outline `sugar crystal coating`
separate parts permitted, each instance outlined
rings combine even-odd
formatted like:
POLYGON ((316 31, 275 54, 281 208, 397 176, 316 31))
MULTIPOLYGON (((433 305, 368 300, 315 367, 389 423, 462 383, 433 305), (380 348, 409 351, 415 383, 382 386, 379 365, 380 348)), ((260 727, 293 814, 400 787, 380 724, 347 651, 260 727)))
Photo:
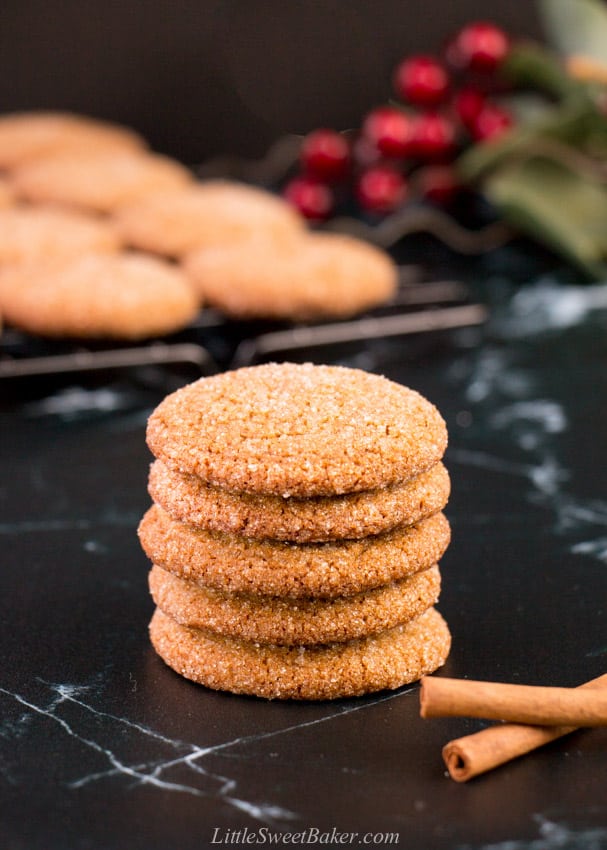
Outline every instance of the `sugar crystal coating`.
POLYGON ((206 484, 198 477, 172 471, 159 460, 150 466, 149 489, 152 498, 174 518, 192 525, 258 539, 268 538, 303 543, 343 539, 356 539, 378 534, 400 525, 411 525, 443 508, 447 502, 450 490, 449 476, 442 462, 407 482, 369 491, 363 491, 334 496, 321 496, 305 498, 243 493, 239 494, 206 484))
POLYGON ((432 565, 441 558, 450 541, 450 526, 444 514, 438 513, 410 527, 399 527, 387 533, 358 540, 338 541, 301 545, 268 540, 259 540, 192 527, 172 519, 155 504, 143 518, 139 527, 140 542, 150 560, 182 578, 196 581, 219 590, 296 598, 307 597, 329 598, 354 594, 409 576, 432 565))
POLYGON ((182 676, 215 689, 260 696, 265 698, 318 700, 360 695, 385 689, 395 689, 434 671, 444 663, 449 652, 451 639, 446 623, 433 607, 413 620, 367 638, 310 647, 268 645, 222 636, 180 625, 157 609, 150 622, 150 637, 157 652, 166 663, 182 676))
POLYGON ((436 565, 414 575, 358 594, 326 600, 306 598, 300 599, 259 595, 226 593, 177 577, 158 566, 153 566, 149 576, 150 591, 157 606, 167 615, 182 625, 258 642, 281 645, 305 645, 346 641, 378 633, 418 616, 437 602, 440 589, 440 573, 436 565))
POLYGON ((446 424, 434 406, 417 392, 378 375, 340 366, 315 366, 311 364, 273 363, 236 370, 202 379, 171 394, 155 410, 148 421, 147 438, 151 452, 173 470, 196 475, 208 483, 234 491, 300 497, 341 494, 383 487, 413 478, 433 466, 443 456, 447 442, 446 424))
POLYGON ((441 461, 447 442, 446 425, 433 405, 414 391, 376 375, 345 367, 270 363, 202 379, 165 398, 148 420, 147 441, 156 459, 151 466, 148 487, 154 503, 138 527, 141 544, 153 564, 148 581, 157 608, 150 624, 150 639, 159 656, 179 674, 211 688, 273 699, 331 699, 398 687, 433 672, 447 660, 451 639, 448 627, 434 606, 441 588, 438 561, 449 543, 450 527, 441 511, 449 498, 450 479, 441 461))

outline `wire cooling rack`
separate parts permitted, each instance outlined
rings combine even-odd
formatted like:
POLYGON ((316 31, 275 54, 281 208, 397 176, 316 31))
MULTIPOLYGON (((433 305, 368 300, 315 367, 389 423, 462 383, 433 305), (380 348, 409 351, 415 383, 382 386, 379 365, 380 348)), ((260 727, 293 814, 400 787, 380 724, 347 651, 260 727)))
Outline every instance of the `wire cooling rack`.
POLYGON ((368 341, 394 338, 480 325, 486 320, 487 312, 483 305, 471 301, 468 287, 456 280, 424 280, 423 272, 418 266, 404 265, 399 268, 401 282, 392 301, 362 315, 346 320, 296 324, 282 322, 234 321, 211 309, 203 309, 188 328, 176 335, 139 344, 114 346, 107 343, 42 340, 7 328, 0 336, 0 380, 35 378, 131 369, 140 367, 185 366, 196 374, 203 375, 274 359, 302 358, 313 352, 319 354, 337 346, 364 344, 368 341))

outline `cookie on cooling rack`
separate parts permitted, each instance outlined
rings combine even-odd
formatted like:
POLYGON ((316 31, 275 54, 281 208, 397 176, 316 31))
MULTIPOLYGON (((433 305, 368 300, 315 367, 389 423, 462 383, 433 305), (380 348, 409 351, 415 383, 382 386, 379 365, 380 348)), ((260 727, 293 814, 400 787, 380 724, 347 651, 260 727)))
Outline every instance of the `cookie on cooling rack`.
POLYGON ((77 257, 86 252, 111 253, 118 251, 120 244, 116 231, 106 222, 79 212, 41 207, 14 206, 0 210, 0 269, 11 265, 27 263, 43 263, 77 257))
POLYGON ((360 240, 345 235, 305 232, 297 242, 277 244, 276 240, 258 240, 245 246, 224 244, 192 252, 184 260, 184 269, 204 299, 227 315, 236 318, 286 319, 296 321, 335 317, 348 317, 389 301, 396 292, 398 281, 397 267, 385 251, 360 240))
POLYGON ((197 314, 199 303, 187 281, 177 269, 157 259, 145 255, 119 254, 87 254, 62 262, 17 266, 0 271, 0 308, 7 323, 29 333, 50 337, 103 338, 133 340, 171 333, 187 325, 197 314))
POLYGON ((286 201, 264 190, 233 181, 221 180, 209 180, 194 183, 180 189, 156 195, 124 208, 116 215, 116 225, 125 243, 135 248, 172 257, 179 257, 198 248, 210 248, 220 245, 231 245, 259 237, 279 243, 289 241, 304 230, 303 220, 286 201))
POLYGON ((10 184, 7 180, 0 178, 0 208, 4 208, 12 206, 15 200, 14 193, 10 184))
POLYGON ((109 213, 124 205, 151 194, 184 186, 194 179, 190 171, 172 158, 144 151, 128 150, 61 153, 35 160, 16 169, 12 176, 12 184, 17 197, 33 203, 51 203, 97 213, 109 213))
POLYGON ((71 153, 81 152, 135 150, 145 148, 146 144, 142 137, 129 128, 109 122, 86 116, 63 112, 47 111, 27 111, 0 115, 0 169, 9 170, 42 157, 62 152, 71 153))

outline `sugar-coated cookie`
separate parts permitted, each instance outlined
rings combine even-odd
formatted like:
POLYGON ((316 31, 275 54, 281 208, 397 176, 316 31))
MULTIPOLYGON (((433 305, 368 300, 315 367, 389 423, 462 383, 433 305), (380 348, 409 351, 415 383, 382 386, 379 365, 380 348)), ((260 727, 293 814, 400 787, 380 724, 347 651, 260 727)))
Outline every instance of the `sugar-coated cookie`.
POLYGON ((110 253, 118 251, 120 244, 115 230, 107 223, 79 212, 40 207, 12 207, 0 210, 0 269, 10 265, 26 263, 45 263, 77 257, 86 252, 110 253))
POLYGON ((172 332, 188 324, 198 312, 198 301, 182 274, 169 264, 145 255, 125 254, 86 254, 74 259, 54 264, 42 264, 17 266, 0 272, 0 306, 7 322, 27 332, 52 337, 138 339, 172 332))
POLYGON ((388 301, 395 293, 398 281, 397 267, 388 254, 381 249, 349 236, 325 233, 308 233, 295 243, 276 244, 276 240, 261 240, 242 248, 237 245, 221 244, 216 247, 195 251, 184 260, 184 267, 193 284, 208 303, 234 318, 267 318, 301 320, 329 317, 347 317, 388 301))
POLYGON ((447 444, 446 424, 435 407, 417 392, 380 376, 357 369, 309 364, 272 363, 235 370, 199 380, 166 397, 150 416, 147 429, 147 442, 153 454, 173 470, 194 474, 207 483, 233 491, 301 497, 343 494, 385 487, 407 481, 431 468, 441 459, 447 444))
POLYGON ((197 528, 173 520, 156 504, 145 513, 139 527, 139 540, 149 560, 183 579, 197 582, 217 590, 295 598, 316 597, 325 599, 356 594, 410 576, 436 563, 443 555, 450 541, 450 526, 444 514, 438 513, 410 527, 399 527, 387 533, 358 540, 333 541, 324 543, 299 545, 269 540, 259 540, 197 528))
POLYGON ((0 118, 0 168, 9 170, 26 163, 45 156, 61 152, 70 153, 101 151, 142 150, 146 145, 142 137, 130 129, 119 125, 85 116, 62 112, 33 111, 3 114, 0 118))
POLYGON ((440 575, 438 567, 434 566, 398 581, 350 596, 324 600, 227 593, 179 578, 158 566, 153 566, 148 578, 152 599, 164 613, 182 625, 258 642, 280 645, 310 645, 355 639, 372 635, 413 619, 437 602, 440 590, 440 575))
POLYGON ((381 533, 400 525, 411 525, 445 507, 450 493, 450 480, 446 469, 440 461, 429 470, 404 483, 371 490, 340 495, 304 498, 238 493, 205 484, 199 477, 175 472, 158 460, 151 465, 149 480, 149 492, 155 502, 160 505, 175 519, 212 530, 256 538, 266 538, 301 543, 360 538, 381 533))
MULTIPOLYGON (((179 257, 197 248, 213 248, 218 245, 231 245, 258 237, 279 243, 291 240, 304 230, 303 219, 283 200, 267 191, 232 181, 211 180, 193 183, 180 189, 155 195, 120 210, 116 218, 116 226, 127 244, 139 249, 174 257, 179 257)), ((245 248, 239 254, 240 262, 247 263, 246 254, 251 249, 245 248)))
POLYGON ((175 160, 168 157, 143 151, 101 151, 91 153, 59 154, 34 161, 15 170, 13 174, 13 187, 18 197, 34 203, 46 202, 99 213, 109 213, 128 203, 154 193, 187 185, 193 178, 191 172, 175 160))
POLYGON ((394 689, 417 680, 442 666, 449 652, 451 640, 447 625, 436 609, 431 608, 415 619, 374 636, 345 642, 310 647, 269 645, 217 635, 210 632, 182 626, 157 609, 150 623, 150 635, 153 646, 165 663, 183 676, 211 688, 267 698, 321 700, 355 696, 386 689, 394 689))

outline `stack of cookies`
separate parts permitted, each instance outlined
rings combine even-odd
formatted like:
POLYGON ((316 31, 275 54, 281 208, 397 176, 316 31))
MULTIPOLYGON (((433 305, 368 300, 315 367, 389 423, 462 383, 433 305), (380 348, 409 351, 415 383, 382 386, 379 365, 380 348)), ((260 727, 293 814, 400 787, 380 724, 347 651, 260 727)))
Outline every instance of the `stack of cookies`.
POLYGON ((450 631, 434 607, 440 591, 439 560, 449 543, 450 527, 442 512, 449 495, 449 477, 441 461, 447 443, 446 425, 435 407, 416 392, 380 376, 345 367, 282 363, 245 368, 202 379, 171 394, 155 410, 148 421, 148 444, 155 457, 148 485, 154 503, 141 522, 138 536, 153 565, 148 579, 156 608, 150 626, 152 645, 167 664, 183 676, 215 689, 270 698, 325 699, 358 695, 410 683, 442 666, 450 649, 450 631))

